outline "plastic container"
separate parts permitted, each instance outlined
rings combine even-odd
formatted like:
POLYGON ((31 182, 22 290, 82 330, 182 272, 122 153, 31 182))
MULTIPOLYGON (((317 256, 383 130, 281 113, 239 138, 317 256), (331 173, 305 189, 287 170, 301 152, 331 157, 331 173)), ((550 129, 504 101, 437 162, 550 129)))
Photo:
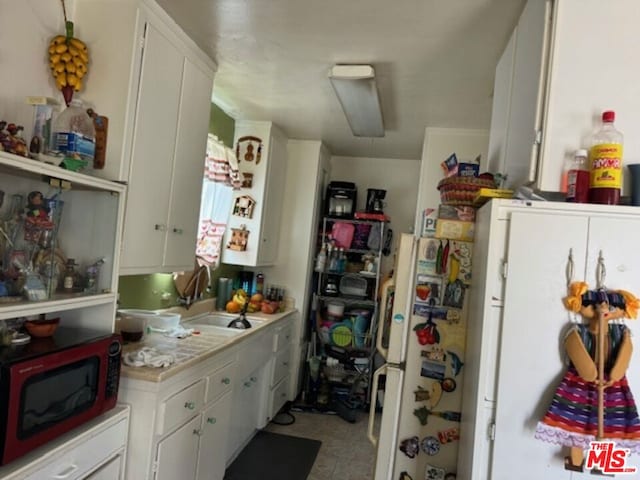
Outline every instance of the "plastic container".
POLYGON ((589 195, 589 202, 594 203, 615 205, 619 203, 622 182, 623 154, 623 134, 614 127, 615 111, 605 111, 602 115, 603 125, 593 136, 589 153, 590 176, 589 195))
POLYGON ((567 192, 566 199, 568 202, 583 203, 587 203, 589 196, 590 173, 588 167, 588 152, 584 149, 580 149, 575 152, 572 165, 568 172, 567 183, 567 192))
POLYGON ((62 152, 66 157, 78 156, 82 159, 92 162, 95 155, 95 129, 91 118, 83 107, 82 102, 78 99, 73 99, 69 105, 56 119, 53 126, 53 148, 57 151, 62 152))

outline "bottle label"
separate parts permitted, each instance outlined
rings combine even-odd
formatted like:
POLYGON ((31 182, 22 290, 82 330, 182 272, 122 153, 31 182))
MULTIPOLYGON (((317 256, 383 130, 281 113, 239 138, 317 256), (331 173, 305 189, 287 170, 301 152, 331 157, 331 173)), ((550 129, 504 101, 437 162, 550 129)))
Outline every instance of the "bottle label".
POLYGON ((591 148, 590 153, 590 163, 591 167, 590 180, 590 188, 611 188, 620 189, 622 177, 622 145, 618 144, 599 144, 591 148))
POLYGON ((58 132, 55 137, 56 147, 57 150, 64 153, 71 154, 77 153, 83 158, 92 160, 95 154, 95 142, 91 139, 80 134, 72 132, 58 132))

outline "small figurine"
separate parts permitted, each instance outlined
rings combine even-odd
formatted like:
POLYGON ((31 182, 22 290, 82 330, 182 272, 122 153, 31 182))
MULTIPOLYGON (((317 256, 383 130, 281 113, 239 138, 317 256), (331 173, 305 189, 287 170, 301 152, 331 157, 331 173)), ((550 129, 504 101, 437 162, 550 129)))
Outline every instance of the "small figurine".
POLYGON ((39 241, 43 231, 52 230, 55 224, 49 219, 49 208, 47 207, 42 193, 38 191, 31 191, 27 198, 28 203, 25 212, 25 232, 24 237, 26 241, 39 241))

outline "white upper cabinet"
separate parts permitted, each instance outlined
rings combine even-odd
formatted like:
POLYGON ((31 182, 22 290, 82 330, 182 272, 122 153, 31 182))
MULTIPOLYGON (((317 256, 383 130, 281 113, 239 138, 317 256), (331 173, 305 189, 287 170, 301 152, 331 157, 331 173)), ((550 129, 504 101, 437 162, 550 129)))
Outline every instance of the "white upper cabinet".
POLYGON ((120 274, 133 274, 175 271, 193 267, 214 70, 215 65, 153 1, 122 0, 116 3, 104 0, 87 0, 76 4, 75 20, 79 33, 92 50, 92 77, 88 78, 85 99, 95 105, 96 111, 109 117, 110 127, 108 139, 106 168, 98 174, 129 183, 126 207, 120 274))
POLYGON ((635 0, 618 0, 614 2, 603 2, 599 0, 528 0, 515 31, 515 46, 511 83, 499 81, 501 64, 496 72, 496 91, 494 95, 494 115, 507 95, 509 99, 507 130, 492 127, 491 136, 492 152, 503 150, 509 186, 530 183, 542 191, 559 191, 564 159, 572 156, 576 149, 588 147, 590 134, 600 125, 601 112, 608 109, 616 110, 616 126, 625 134, 624 155, 625 163, 637 163, 640 158, 640 137, 632 134, 640 121, 640 99, 634 79, 640 70, 630 59, 635 57, 640 35, 637 25, 640 21, 640 11, 635 0))
POLYGON ((229 264, 249 266, 258 266, 273 265, 277 259, 278 244, 283 201, 284 197, 287 159, 286 138, 280 130, 270 122, 238 121, 235 126, 235 145, 240 141, 238 152, 238 160, 241 177, 247 178, 245 174, 251 175, 251 187, 244 187, 234 192, 234 199, 224 240, 222 262, 229 264), (251 214, 247 216, 246 209, 236 209, 236 204, 245 201, 253 202, 251 214), (237 239, 246 235, 246 242, 240 247, 240 240, 234 240, 234 233, 237 239), (252 136, 254 140, 242 140, 252 136))

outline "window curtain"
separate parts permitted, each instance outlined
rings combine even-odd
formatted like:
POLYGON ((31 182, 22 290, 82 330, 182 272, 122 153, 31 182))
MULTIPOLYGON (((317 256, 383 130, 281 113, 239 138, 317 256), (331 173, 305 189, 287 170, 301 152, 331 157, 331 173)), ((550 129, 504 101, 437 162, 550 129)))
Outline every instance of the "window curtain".
POLYGON ((231 211, 233 196, 233 190, 239 188, 241 184, 238 163, 233 150, 224 146, 214 135, 209 135, 207 146, 199 222, 198 238, 196 252, 199 265, 206 265, 214 269, 219 265, 223 238, 231 211))

